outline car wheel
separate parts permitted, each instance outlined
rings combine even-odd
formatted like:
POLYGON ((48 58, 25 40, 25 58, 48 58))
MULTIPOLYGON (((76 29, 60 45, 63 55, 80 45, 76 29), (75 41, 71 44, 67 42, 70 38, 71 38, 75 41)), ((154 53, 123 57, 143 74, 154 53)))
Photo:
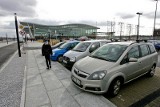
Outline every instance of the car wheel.
POLYGON ((114 80, 111 84, 109 88, 109 92, 110 96, 114 97, 114 96, 118 95, 119 92, 122 84, 122 81, 118 78, 114 80))
POLYGON ((59 56, 58 58, 58 62, 60 62, 60 64, 63 60, 63 56, 59 56))
POLYGON ((147 74, 149 77, 153 77, 155 73, 155 66, 152 66, 150 70, 147 74))

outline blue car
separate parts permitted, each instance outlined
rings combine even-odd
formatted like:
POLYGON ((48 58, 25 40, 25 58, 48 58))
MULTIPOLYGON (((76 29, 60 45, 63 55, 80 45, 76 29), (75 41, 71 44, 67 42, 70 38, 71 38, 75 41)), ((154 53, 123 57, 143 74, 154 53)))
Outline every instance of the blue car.
POLYGON ((154 45, 156 50, 159 51, 160 49, 160 41, 158 40, 147 40, 150 42, 154 45))
POLYGON ((63 60, 63 54, 72 49, 80 42, 78 41, 69 41, 65 43, 58 48, 52 50, 52 54, 53 53, 51 57, 51 60, 56 61, 62 62, 63 60))

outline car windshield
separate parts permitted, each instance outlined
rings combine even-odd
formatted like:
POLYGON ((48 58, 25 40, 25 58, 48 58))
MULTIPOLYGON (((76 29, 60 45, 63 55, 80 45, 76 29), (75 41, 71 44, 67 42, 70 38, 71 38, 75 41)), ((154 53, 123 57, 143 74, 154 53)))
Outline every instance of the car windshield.
POLYGON ((83 42, 79 43, 74 49, 73 47, 73 51, 83 52, 86 51, 86 50, 89 46, 91 43, 89 42, 83 42))
POLYGON ((66 43, 65 43, 58 48, 62 49, 65 49, 69 47, 70 43, 68 42, 66 43))
POLYGON ((112 62, 116 62, 125 50, 126 50, 127 46, 126 45, 112 44, 109 44, 105 45, 101 47, 90 55, 90 57, 92 57, 108 61, 112 62))
POLYGON ((56 44, 55 43, 54 47, 58 47, 62 44, 64 44, 64 42, 60 42, 56 44))

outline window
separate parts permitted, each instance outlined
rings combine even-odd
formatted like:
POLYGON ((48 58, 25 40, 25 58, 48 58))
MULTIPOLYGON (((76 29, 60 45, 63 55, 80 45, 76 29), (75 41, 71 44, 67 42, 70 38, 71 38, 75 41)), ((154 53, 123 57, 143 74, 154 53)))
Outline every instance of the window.
POLYGON ((154 46, 150 45, 149 46, 151 53, 154 53, 155 51, 155 50, 154 46))
POLYGON ((90 45, 92 43, 88 42, 82 42, 78 44, 73 50, 74 51, 82 52, 86 51, 86 50, 90 45))
POLYGON ((94 43, 91 45, 91 46, 89 50, 91 51, 89 52, 93 52, 93 51, 100 47, 100 43, 98 42, 94 43))
POLYGON ((139 58, 140 55, 139 52, 138 46, 134 47, 132 47, 130 51, 128 53, 128 58, 139 58))
POLYGON ((140 54, 138 46, 134 46, 136 47, 132 47, 128 52, 128 55, 127 53, 123 59, 120 64, 121 64, 121 65, 129 62, 129 58, 139 58, 140 56, 140 54))
POLYGON ((104 44, 111 43, 106 41, 105 41, 101 41, 101 46, 106 45, 104 44))
POLYGON ((128 47, 126 45, 112 44, 107 44, 103 46, 96 50, 91 56, 92 57, 102 59, 107 61, 116 62, 120 57, 126 49, 128 47))
POLYGON ((148 45, 140 45, 141 53, 142 57, 148 55, 149 54, 149 50, 147 46, 148 45))

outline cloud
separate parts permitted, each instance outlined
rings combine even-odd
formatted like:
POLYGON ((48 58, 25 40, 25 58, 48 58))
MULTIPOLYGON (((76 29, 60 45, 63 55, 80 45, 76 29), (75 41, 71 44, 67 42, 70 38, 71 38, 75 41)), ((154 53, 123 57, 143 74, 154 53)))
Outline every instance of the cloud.
POLYGON ((129 19, 135 17, 135 15, 127 13, 117 13, 116 15, 123 19, 129 19))
POLYGON ((77 20, 79 21, 71 20, 62 21, 58 20, 60 21, 52 20, 46 20, 34 18, 35 19, 30 19, 22 20, 22 22, 28 22, 37 24, 48 25, 53 25, 51 26, 57 25, 72 24, 86 24, 99 27, 102 26, 107 26, 107 22, 109 21, 98 21, 84 20, 77 20))
MULTIPOLYGON (((153 19, 155 15, 155 12, 150 12, 143 15, 143 16, 147 17, 145 18, 153 19)), ((160 13, 159 15, 157 10, 157 13, 156 18, 160 18, 160 13)))
POLYGON ((35 5, 36 7, 37 1, 35 0, 0 0, 0 11, 1 9, 0 14, 1 12, 0 17, 3 16, 9 16, 15 14, 13 13, 17 13, 19 15, 17 16, 27 17, 31 17, 36 15, 36 13, 34 9, 35 5))

